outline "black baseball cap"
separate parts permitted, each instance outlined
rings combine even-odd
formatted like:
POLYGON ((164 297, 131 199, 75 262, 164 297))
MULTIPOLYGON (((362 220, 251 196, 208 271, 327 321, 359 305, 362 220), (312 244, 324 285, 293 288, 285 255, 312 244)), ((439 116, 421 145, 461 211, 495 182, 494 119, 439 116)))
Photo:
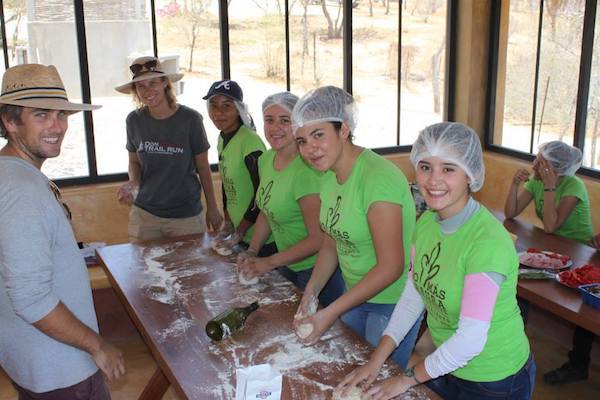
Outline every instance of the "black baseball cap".
POLYGON ((226 96, 238 101, 243 102, 243 92, 241 88, 236 81, 229 80, 221 80, 213 83, 210 88, 207 94, 202 99, 207 100, 211 97, 218 94, 226 96))

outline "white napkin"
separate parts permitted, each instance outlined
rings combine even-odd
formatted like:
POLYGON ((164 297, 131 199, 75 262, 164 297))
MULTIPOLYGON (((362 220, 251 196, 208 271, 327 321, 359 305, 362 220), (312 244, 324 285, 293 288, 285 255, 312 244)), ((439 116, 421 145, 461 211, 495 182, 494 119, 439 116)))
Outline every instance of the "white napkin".
POLYGON ((282 387, 282 375, 269 364, 262 364, 236 370, 236 400, 253 400, 257 399, 264 400, 280 400, 282 387))

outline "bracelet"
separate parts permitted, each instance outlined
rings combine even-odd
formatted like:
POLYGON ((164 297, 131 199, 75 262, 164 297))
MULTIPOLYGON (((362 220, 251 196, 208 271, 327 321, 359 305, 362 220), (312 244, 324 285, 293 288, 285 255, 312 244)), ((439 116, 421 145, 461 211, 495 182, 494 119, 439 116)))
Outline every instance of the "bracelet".
POLYGON ((556 188, 544 188, 544 192, 552 192, 556 191, 556 188))
POLYGON ((404 375, 407 377, 414 379, 417 384, 423 384, 417 378, 414 371, 415 366, 414 365, 404 371, 404 375))

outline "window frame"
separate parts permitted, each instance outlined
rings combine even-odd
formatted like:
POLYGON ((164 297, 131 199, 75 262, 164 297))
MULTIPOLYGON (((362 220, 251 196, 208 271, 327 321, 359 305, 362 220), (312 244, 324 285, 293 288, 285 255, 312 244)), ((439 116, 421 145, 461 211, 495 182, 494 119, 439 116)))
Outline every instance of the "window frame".
MULTIPOLYGON (((454 120, 455 110, 455 92, 457 45, 458 0, 446 0, 446 39, 443 120, 454 120)), ((99 175, 97 168, 93 115, 91 111, 84 111, 84 125, 89 175, 85 176, 56 179, 56 184, 61 187, 123 181, 128 179, 128 173, 99 175)), ((84 5, 82 0, 73 0, 74 10, 74 17, 77 39, 82 100, 87 103, 92 103, 87 52, 84 5)), ((352 71, 352 0, 343 0, 343 14, 345 19, 343 35, 343 84, 346 91, 352 93, 353 82, 352 71)), ((221 58, 221 71, 222 79, 230 79, 230 69, 228 7, 228 0, 218 0, 221 58)), ((396 95, 398 100, 397 107, 396 146, 371 149, 380 154, 400 154, 410 152, 412 146, 400 145, 401 94, 402 96, 401 79, 397 79, 396 95)), ((289 0, 284 0, 285 10, 285 35, 286 89, 291 90, 290 56, 289 0)), ((159 54, 157 35, 156 6, 155 0, 149 0, 153 49, 155 57, 159 54)), ((3 0, 0 0, 0 27, 2 38, 6 38, 3 0)), ((398 43, 401 48, 402 32, 402 13, 401 0, 399 0, 398 43)), ((5 68, 10 68, 7 46, 3 46, 5 68)), ((398 75, 400 78, 401 66, 401 56, 397 61, 398 75)), ((211 164, 211 171, 218 171, 218 164, 211 164)))
MULTIPOLYGON (((498 0, 494 0, 490 16, 490 30, 488 70, 488 86, 486 102, 486 131, 484 137, 484 148, 487 150, 531 162, 536 158, 533 152, 525 152, 509 148, 493 143, 495 125, 497 86, 501 21, 502 12, 508 12, 503 6, 510 7, 510 2, 505 2, 498 0)), ((584 21, 582 35, 581 51, 573 141, 572 145, 584 152, 588 101, 591 76, 597 0, 585 0, 584 21)), ((540 84, 537 78, 537 72, 539 68, 541 50, 542 18, 544 6, 544 0, 540 0, 539 14, 540 22, 537 35, 536 52, 536 75, 535 86, 532 96, 536 96, 536 92, 540 84)), ((600 179, 600 170, 582 166, 578 171, 578 174, 593 178, 600 179)), ((536 112, 535 102, 532 112, 532 119, 536 112)))

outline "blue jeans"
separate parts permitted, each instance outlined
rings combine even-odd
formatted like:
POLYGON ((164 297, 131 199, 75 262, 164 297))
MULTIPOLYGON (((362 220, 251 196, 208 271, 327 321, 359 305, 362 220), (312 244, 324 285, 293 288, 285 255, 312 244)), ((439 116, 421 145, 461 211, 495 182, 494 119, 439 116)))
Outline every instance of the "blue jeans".
MULTIPOLYGON (((387 326, 392 313, 396 304, 378 304, 366 302, 348 311, 341 316, 341 320, 360 336, 369 342, 372 346, 377 346, 379 342, 383 332, 387 326)), ((413 350, 422 319, 422 314, 407 334, 403 340, 390 356, 396 363, 404 369, 407 365, 411 354, 413 350)))
MULTIPOLYGON (((326 307, 342 295, 345 291, 345 285, 339 268, 338 266, 322 290, 318 297, 319 299, 319 303, 324 307, 326 307)), ((296 272, 287 267, 280 267, 278 270, 280 274, 290 281, 297 287, 303 290, 306 286, 310 278, 313 269, 312 268, 305 270, 296 272)))
POLYGON ((536 364, 531 353, 523 368, 516 373, 502 380, 490 382, 477 382, 461 379, 449 374, 437 378, 425 383, 429 388, 446 400, 492 400, 496 399, 519 400, 527 400, 531 399, 535 384, 536 364))

